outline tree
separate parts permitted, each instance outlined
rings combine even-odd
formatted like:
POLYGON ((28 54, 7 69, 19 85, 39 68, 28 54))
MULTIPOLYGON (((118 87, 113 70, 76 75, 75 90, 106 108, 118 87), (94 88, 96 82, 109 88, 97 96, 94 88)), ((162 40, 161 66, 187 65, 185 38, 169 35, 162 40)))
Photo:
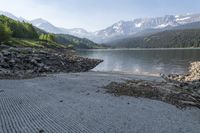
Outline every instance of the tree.
POLYGON ((41 34, 39 38, 39 40, 49 42, 54 41, 54 35, 50 34, 41 34))
POLYGON ((9 27, 5 24, 0 23, 0 44, 4 42, 8 41, 12 34, 12 32, 9 27))
POLYGON ((47 36, 47 40, 50 41, 54 41, 54 36, 52 34, 48 34, 47 36))
POLYGON ((39 40, 42 40, 43 42, 44 38, 44 34, 42 34, 39 36, 39 40))

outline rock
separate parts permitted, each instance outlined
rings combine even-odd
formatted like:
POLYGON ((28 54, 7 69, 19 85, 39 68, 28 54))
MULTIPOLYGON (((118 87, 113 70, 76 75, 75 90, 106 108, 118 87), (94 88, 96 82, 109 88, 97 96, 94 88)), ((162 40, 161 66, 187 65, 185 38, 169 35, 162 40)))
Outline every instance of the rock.
POLYGON ((189 70, 187 74, 183 75, 177 75, 177 74, 175 75, 171 74, 167 76, 163 74, 160 76, 162 77, 168 82, 174 83, 175 85, 173 86, 176 86, 181 89, 185 91, 188 91, 193 93, 193 95, 200 97, 200 62, 194 62, 190 64, 189 70))
POLYGON ((197 92, 200 96, 200 88, 197 92))
POLYGON ((193 62, 192 64, 191 62, 189 69, 189 73, 184 75, 180 75, 174 74, 176 75, 171 74, 167 76, 161 75, 161 76, 166 78, 170 80, 178 81, 183 82, 188 82, 200 80, 200 62, 193 62))
MULTIPOLYGON (((181 107, 193 106, 199 108, 200 108, 200 98, 199 89, 197 94, 195 91, 195 90, 179 88, 179 86, 176 86, 176 84, 165 82, 153 81, 147 80, 149 81, 141 80, 129 80, 131 81, 119 82, 112 82, 105 86, 102 87, 106 89, 106 92, 111 93, 117 96, 121 96, 124 95, 138 97, 147 98, 155 100, 159 100, 164 102, 169 103, 178 107, 183 108, 181 107)), ((184 84, 181 86, 186 87, 187 87, 191 84, 184 84)), ((126 104, 130 104, 129 102, 126 104)))
POLYGON ((10 63, 14 64, 15 62, 15 60, 14 59, 10 59, 9 63, 10 63))
POLYGON ((0 78, 16 78, 20 77, 20 78, 33 76, 33 77, 49 73, 66 72, 84 72, 88 71, 96 66, 100 63, 102 62, 102 60, 94 59, 90 59, 77 56, 73 53, 69 51, 63 50, 60 51, 51 49, 44 49, 22 48, 14 48, 10 47, 12 48, 7 48, 0 51, 0 78))
POLYGON ((37 60, 33 59, 32 58, 31 63, 36 64, 38 63, 37 60))
POLYGON ((6 50, 3 50, 1 51, 4 56, 10 55, 10 52, 6 50))
POLYGON ((1 52, 0 54, 0 62, 3 62, 4 58, 3 54, 1 52))
POLYGON ((42 130, 39 130, 39 133, 44 133, 44 130, 40 129, 42 130))

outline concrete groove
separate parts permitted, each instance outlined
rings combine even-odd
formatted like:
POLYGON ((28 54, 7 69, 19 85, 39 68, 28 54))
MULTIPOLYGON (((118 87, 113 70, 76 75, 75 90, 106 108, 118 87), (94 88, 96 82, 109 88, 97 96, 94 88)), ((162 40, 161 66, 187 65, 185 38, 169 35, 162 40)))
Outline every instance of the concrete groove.
MULTIPOLYGON (((34 130, 33 129, 36 127, 38 127, 37 122, 36 124, 32 122, 30 118, 26 115, 22 115, 19 113, 18 112, 25 112, 29 110, 26 110, 26 105, 27 107, 26 103, 25 106, 20 106, 22 107, 18 106, 17 106, 17 110, 18 110, 16 113, 16 115, 19 115, 20 119, 21 117, 20 122, 25 123, 30 123, 32 124, 27 124, 26 126, 23 124, 25 128, 27 125, 28 129, 34 130)), ((14 103, 16 101, 22 101, 20 100, 22 99, 18 100, 18 99, 17 97, 15 101, 12 102, 14 103)), ((15 105, 20 105, 21 104, 17 104, 15 105)))
MULTIPOLYGON (((52 115, 53 114, 51 114, 47 111, 44 112, 46 113, 42 113, 39 109, 39 108, 35 106, 34 108, 32 104, 31 106, 28 101, 32 98, 24 96, 22 97, 26 98, 23 100, 28 102, 23 102, 23 104, 24 104, 26 108, 22 107, 20 110, 20 111, 25 112, 37 112, 41 113, 36 117, 40 117, 41 115, 46 116, 48 117, 52 115), (26 107, 31 108, 32 108, 32 111, 26 109, 28 108, 26 107)), ((68 121, 70 124, 70 125, 65 122, 62 125, 64 129, 70 129, 70 132, 73 130, 74 133, 85 132, 92 133, 92 132, 86 129, 83 125, 78 123, 78 122, 70 120, 70 122, 68 121), (79 128, 72 129, 74 128, 75 127, 79 127, 79 128), (68 127, 65 126, 68 125, 68 127), (70 126, 72 127, 69 127, 70 126)), ((55 120, 44 119, 43 118, 42 116, 41 119, 43 119, 44 122, 45 123, 47 123, 47 124, 44 125, 41 123, 40 122, 38 126, 38 123, 31 121, 31 118, 35 117, 34 116, 34 113, 30 113, 27 115, 28 114, 24 115, 21 115, 27 118, 22 118, 23 120, 28 120, 31 122, 25 122, 28 123, 33 123, 31 124, 27 124, 30 125, 34 125, 30 127, 31 126, 27 127, 32 130, 33 130, 33 127, 46 127, 48 124, 53 122, 53 123, 53 124, 57 125, 57 123, 55 123, 53 121, 55 120)), ((18 100, 13 100, 15 101, 10 101, 9 100, 8 104, 4 104, 4 105, 8 105, 15 109, 19 111, 13 104, 10 105, 9 103, 13 103, 17 101, 20 101, 18 100)), ((53 133, 55 133, 60 130, 62 129, 60 128, 56 128, 56 126, 54 126, 52 127, 56 129, 53 130, 53 133)), ((12 126, 11 130, 12 129, 18 128, 18 126, 12 126), (13 128, 14 127, 16 128, 13 128)), ((11 108, 9 108, 9 112, 12 112, 11 108)), ((63 118, 59 118, 59 122, 61 119, 63 118)), ((6 107, 3 108, 7 109, 6 107)), ((8 117, 11 118, 11 116, 8 117)), ((18 131, 20 131, 19 128, 18 131)), ((16 97, 14 98, 16 99, 16 97)), ((15 105, 17 105, 16 103, 15 105)), ((63 113, 62 115, 64 115, 63 113)), ((6 119, 8 119, 7 117, 6 119)), ((13 118, 12 120, 14 120, 13 118)), ((11 132, 13 132, 12 130, 11 132)))
MULTIPOLYGON (((29 102, 25 102, 28 101, 30 100, 25 100, 24 104, 27 105, 25 106, 30 108, 24 108, 27 109, 22 112, 32 112, 27 115, 29 121, 31 122, 28 123, 31 123, 35 126, 33 126, 35 129, 35 131, 37 127, 39 131, 41 127, 41 130, 43 126, 43 128, 46 127, 52 127, 52 132, 56 132, 55 133, 58 131, 58 128, 56 128, 53 126, 48 124, 52 122, 52 120, 48 120, 50 119, 46 117, 47 119, 43 119, 44 115, 45 116, 47 115, 42 114, 38 108, 33 106, 34 105, 30 105, 29 102), (36 120, 35 122, 36 118, 37 116, 38 123, 36 120), (35 120, 32 119, 35 118, 35 120), (33 113, 36 112, 38 113, 33 113)), ((58 124, 55 123, 51 123, 56 125, 58 124)))
MULTIPOLYGON (((44 114, 46 117, 47 115, 50 116, 52 114, 48 114, 50 113, 45 111, 44 114)), ((55 123, 56 126, 57 124, 57 122, 55 120, 51 122, 55 123)), ((66 129, 68 129, 67 127, 66 129)), ((57 130, 59 130, 58 128, 57 130)))
MULTIPOLYGON (((69 132, 73 131, 75 133, 84 132, 93 133, 90 131, 81 124, 75 121, 72 121, 74 120, 68 118, 66 123, 66 119, 64 119, 61 117, 58 116, 64 116, 64 114, 61 114, 61 112, 58 113, 58 111, 56 114, 52 112, 49 112, 48 109, 44 109, 48 107, 44 105, 43 107, 45 114, 49 114, 47 115, 54 117, 54 120, 59 123, 67 129, 73 129, 69 132), (74 130, 74 127, 78 127, 80 128, 75 128, 74 130), (56 120, 58 117, 58 121, 56 120)), ((31 99, 30 97, 26 99, 31 99)))
MULTIPOLYGON (((26 123, 29 123, 25 120, 28 120, 28 118, 23 116, 26 116, 24 115, 20 115, 20 116, 24 122, 25 121, 26 123)), ((29 124, 25 125, 29 128, 27 129, 32 129, 32 126, 31 128, 29 124)), ((12 118, 8 118, 5 120, 11 120, 9 119, 14 120, 12 118)), ((5 105, 9 106, 9 104, 4 104, 5 107, 5 105)), ((21 119, 18 119, 18 121, 21 121, 21 119)), ((24 111, 22 109, 19 111, 24 111)), ((7 112, 7 110, 4 111, 7 112)), ((8 102, 11 103, 13 102, 8 102)), ((6 114, 5 116, 7 116, 6 114)), ((6 99, 5 98, 5 100, 6 100, 6 99)), ((6 110, 6 107, 5 108, 6 110)))
MULTIPOLYGON (((100 132, 100 133, 105 132, 101 129, 110 128, 112 127, 112 121, 107 122, 109 121, 100 121, 102 122, 96 121, 102 119, 98 114, 94 117, 96 117, 96 120, 92 118, 92 117, 88 119, 88 120, 98 123, 99 127, 98 125, 98 129, 97 127, 90 127, 90 131, 91 129, 94 133, 95 130, 95 133, 100 132)), ((73 110, 76 110, 72 108, 74 107, 72 106, 70 106, 70 110, 71 108, 70 112, 77 112, 73 110)), ((68 99, 69 101, 69 99, 72 100, 73 100, 69 95, 68 99)), ((119 129, 115 127, 115 130, 119 129)), ((65 105, 63 108, 66 109, 65 105)), ((64 112, 61 114, 64 115, 64 112)), ((62 113, 60 112, 59 112, 60 114, 62 113)), ((100 111, 99 114, 101 113, 100 111)))
MULTIPOLYGON (((31 106, 26 103, 23 104, 26 106, 25 109, 23 106, 20 110, 20 111, 25 112, 30 112, 32 113, 28 113, 24 115, 20 115, 23 117, 21 117, 22 119, 26 124, 26 125, 31 131, 36 130, 37 127, 41 127, 42 124, 43 127, 47 127, 47 125, 48 124, 43 125, 43 123, 47 123, 51 121, 48 121, 44 120, 43 122, 39 121, 39 123, 32 121, 31 122, 31 118, 34 118, 32 117, 37 116, 33 113, 39 111, 34 109, 33 111, 28 110, 27 109, 26 107, 30 108, 30 107, 31 106), (33 114, 35 115, 32 115, 33 114), (27 120, 29 121, 26 121, 27 120)), ((13 124, 14 123, 10 121, 12 120, 13 122, 14 118, 13 120, 12 118, 9 114, 5 114, 6 118, 7 116, 6 120, 10 123, 7 124, 7 126, 8 124, 7 129, 9 125, 9 128, 10 129, 15 129, 19 127, 12 125, 12 126, 9 124, 13 124)), ((9 105, 9 103, 14 103, 12 102, 14 101, 8 101, 10 102, 7 104, 5 103, 4 105, 9 105)), ((55 129, 52 131, 56 133, 57 130, 58 132, 58 128, 56 129, 55 129)), ((3 109, 6 109, 6 112, 10 112, 12 110, 8 111, 6 107, 3 109)), ((16 132, 13 130, 11 131, 8 132, 16 132)), ((50 127, 53 125, 48 125, 50 127)), ((57 124, 55 123, 54 123, 55 125, 57 124)), ((12 104, 11 106, 13 106, 12 104)), ((18 131, 20 131, 19 129, 18 131)), ((19 110, 18 111, 19 113, 19 110)), ((19 122, 19 119, 18 120, 19 122)), ((38 129, 39 131, 39 128, 38 129)))
MULTIPOLYGON (((90 129, 91 131, 89 132, 94 133, 92 132, 98 133, 98 132, 100 133, 105 132, 101 129, 107 128, 105 127, 110 128, 112 127, 111 123, 112 123, 111 121, 107 122, 102 122, 104 121, 99 122, 97 121, 95 122, 99 123, 99 127, 98 128, 96 127, 90 127, 90 129)), ((74 113, 78 111, 74 111, 76 110, 72 108, 74 107, 69 105, 67 106, 69 107, 63 106, 63 109, 72 109, 68 112, 74 112, 74 113)), ((54 95, 48 95, 49 97, 49 99, 54 99, 53 96, 54 95)), ((59 121, 63 120, 62 124, 63 123, 65 123, 65 119, 60 118, 59 121)), ((62 114, 62 111, 60 111, 59 114, 64 116, 64 111, 62 114)), ((87 119, 94 122, 94 119, 92 118, 87 119)), ((96 114, 97 119, 103 119, 101 118, 97 115, 96 114)), ((68 100, 73 100, 69 95, 68 100)), ((85 125, 83 126, 88 127, 86 126, 87 122, 86 124, 82 123, 80 124, 85 125)), ((71 122, 69 123, 73 123, 76 122, 72 120, 74 119, 72 119, 70 119, 72 121, 74 122, 71 122)), ((67 120, 69 121, 69 120, 69 117, 67 120)), ((78 126, 81 127, 81 125, 78 126)))
MULTIPOLYGON (((15 116, 12 114, 13 110, 12 111, 13 107, 9 108, 7 107, 9 106, 5 106, 5 109, 10 111, 6 112, 8 117, 9 119, 10 117, 10 124, 15 133, 17 133, 17 131, 20 131, 17 124, 16 125, 15 116)), ((11 104, 11 100, 6 101, 5 99, 5 104, 3 105, 9 105, 10 102, 11 104)))
MULTIPOLYGON (((19 110, 15 112, 16 115, 20 115, 19 116, 21 119, 22 124, 23 122, 26 123, 31 123, 31 120, 30 122, 27 120, 30 120, 29 117, 28 118, 26 114, 20 114, 20 112, 24 112, 28 111, 24 109, 26 109, 26 106, 20 106, 22 107, 19 106, 20 107, 17 106, 15 107, 19 107, 16 109, 19 110)), ((29 129, 33 130, 32 129, 36 126, 33 122, 33 124, 28 124, 26 125, 28 128, 29 129)), ((13 99, 12 103, 14 103, 20 101, 22 101, 17 99, 19 98, 15 97, 15 99, 13 99)), ((15 105, 19 105, 21 104, 17 104, 15 105)))
MULTIPOLYGON (((86 129, 87 126, 83 123, 79 123, 73 119, 69 117, 68 119, 67 117, 67 120, 70 124, 69 126, 73 127, 71 128, 76 127, 80 127, 81 129, 84 128, 84 131, 83 130, 79 130, 80 132, 85 132, 87 131, 89 133, 94 133, 92 132, 98 133, 102 133, 103 131, 101 129, 93 127, 91 130, 91 127, 89 131, 87 127, 86 129), (75 124, 72 125, 72 123, 73 123, 75 124)), ((65 106, 62 108, 66 109, 70 109, 69 112, 75 112, 73 113, 78 112, 74 110, 72 106, 65 107, 65 106)), ((60 121, 60 123, 66 125, 64 124, 69 125, 67 124, 65 119, 61 117, 58 122, 60 121)), ((64 113, 65 112, 59 111, 59 115, 64 116, 65 116, 64 113)), ((49 99, 53 99, 52 96, 49 96, 49 99)), ((53 116, 57 115, 53 112, 51 113, 54 113, 53 116)), ((110 127, 109 123, 107 126, 110 127)), ((47 109, 45 110, 48 111, 47 109)), ((48 113, 50 112, 46 112, 48 113)))

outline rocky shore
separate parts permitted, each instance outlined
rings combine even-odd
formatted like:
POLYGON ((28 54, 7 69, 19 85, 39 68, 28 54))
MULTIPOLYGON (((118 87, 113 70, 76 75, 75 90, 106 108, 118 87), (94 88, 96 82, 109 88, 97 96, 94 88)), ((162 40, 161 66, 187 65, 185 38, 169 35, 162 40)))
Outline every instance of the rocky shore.
POLYGON ((173 74, 167 75, 161 74, 161 77, 165 79, 166 81, 176 84, 180 87, 186 89, 188 89, 194 91, 199 94, 200 94, 200 61, 198 62, 194 62, 190 63, 190 66, 187 74, 183 75, 173 74))
POLYGON ((48 73, 70 72, 85 72, 90 70, 97 66, 98 64, 102 62, 102 60, 85 58, 77 56, 72 51, 63 49, 44 49, 24 48, 4 47, 0 47, 0 79, 11 79, 16 78, 14 79, 25 78, 29 78, 47 74, 48 73))
POLYGON ((106 86, 103 87, 108 90, 107 91, 107 92, 112 93, 116 95, 126 95, 130 96, 147 98, 155 100, 159 100, 168 103, 175 105, 182 108, 183 107, 194 106, 198 108, 200 108, 200 62, 194 62, 190 64, 190 65, 188 74, 184 75, 177 75, 179 74, 173 75, 174 74, 167 75, 161 74, 161 77, 166 80, 162 82, 153 81, 141 80, 130 80, 123 82, 112 82, 106 86))

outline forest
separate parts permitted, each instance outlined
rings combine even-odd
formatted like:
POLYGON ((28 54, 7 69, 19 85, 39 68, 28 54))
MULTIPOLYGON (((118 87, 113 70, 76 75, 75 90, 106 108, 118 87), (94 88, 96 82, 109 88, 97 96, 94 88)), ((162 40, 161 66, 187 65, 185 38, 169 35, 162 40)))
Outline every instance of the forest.
POLYGON ((116 40, 107 44, 108 45, 112 47, 123 48, 176 48, 195 47, 200 47, 200 29, 186 29, 184 30, 169 30, 146 36, 136 37, 131 37, 118 40, 116 40))

